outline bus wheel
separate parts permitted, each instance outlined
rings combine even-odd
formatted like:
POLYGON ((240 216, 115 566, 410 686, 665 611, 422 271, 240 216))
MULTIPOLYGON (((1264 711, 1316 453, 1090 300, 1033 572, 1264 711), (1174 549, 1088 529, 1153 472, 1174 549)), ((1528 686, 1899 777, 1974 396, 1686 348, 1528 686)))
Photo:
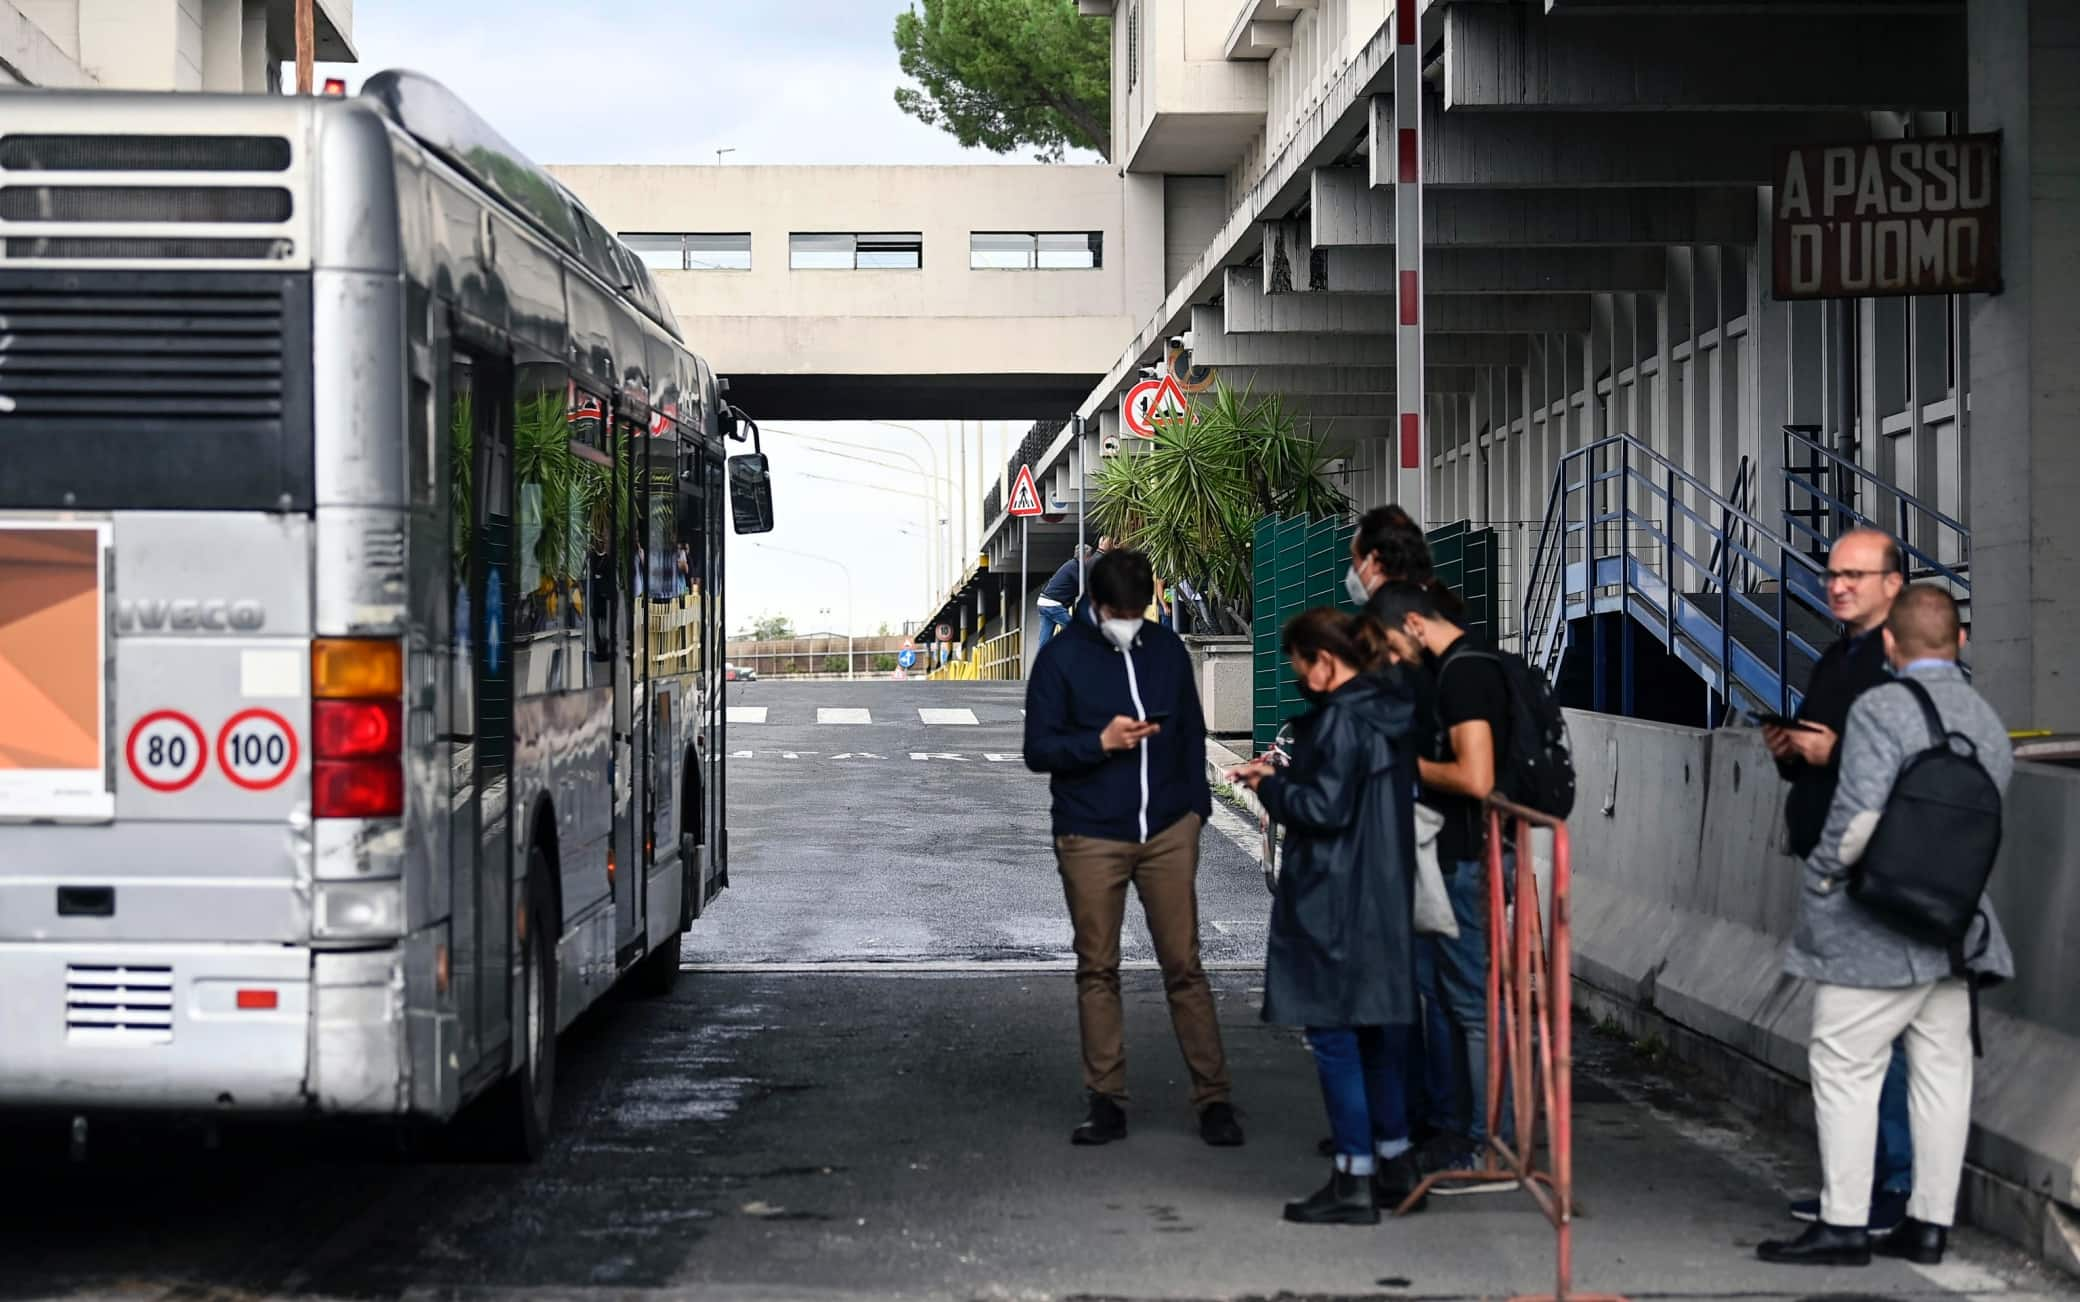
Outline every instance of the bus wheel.
POLYGON ((560 926, 553 909, 547 859, 538 847, 529 851, 524 927, 522 997, 514 1030, 525 1056, 512 1075, 500 1082, 486 1099, 481 1132, 483 1155, 493 1161, 532 1162, 542 1154, 550 1128, 554 1090, 557 1013, 556 936, 560 926))
POLYGON ((630 985, 633 992, 640 997, 649 998, 662 997, 670 994, 677 980, 681 955, 680 937, 676 933, 669 936, 640 960, 630 974, 630 985))

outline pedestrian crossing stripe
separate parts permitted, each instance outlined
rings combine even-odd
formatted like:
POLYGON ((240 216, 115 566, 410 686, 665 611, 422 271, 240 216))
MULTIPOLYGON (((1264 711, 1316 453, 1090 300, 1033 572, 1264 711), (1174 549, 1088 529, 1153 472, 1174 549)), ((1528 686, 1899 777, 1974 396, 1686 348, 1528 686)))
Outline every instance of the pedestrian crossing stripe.
POLYGON ((870 710, 864 708, 820 707, 817 711, 817 723, 821 725, 867 725, 873 722, 870 710))
POLYGON ((928 725, 979 726, 979 722, 972 709, 962 708, 919 708, 918 713, 921 722, 928 725))
MULTIPOLYGON (((762 756, 792 761, 808 759, 827 759, 833 761, 888 761, 899 757, 869 752, 841 752, 826 755, 822 752, 790 750, 760 752, 747 749, 728 752, 731 760, 750 760, 762 756)), ((1018 753, 984 752, 975 754, 943 752, 908 752, 908 761, 915 762, 1010 764, 1022 764, 1023 758, 1018 753)))
POLYGON ((733 724, 763 724, 767 721, 768 707, 760 706, 729 706, 726 710, 726 722, 733 724))

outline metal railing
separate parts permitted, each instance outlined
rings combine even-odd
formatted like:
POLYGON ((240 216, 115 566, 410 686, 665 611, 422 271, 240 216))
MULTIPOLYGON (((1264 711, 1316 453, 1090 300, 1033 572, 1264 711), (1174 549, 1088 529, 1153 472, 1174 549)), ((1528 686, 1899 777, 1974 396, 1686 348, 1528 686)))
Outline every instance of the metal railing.
POLYGON ((1873 527, 1895 538, 1901 546, 1908 580, 1945 579, 1960 600, 1969 600, 1970 531, 1967 526, 1822 444, 1818 425, 1785 425, 1784 520, 1786 535, 1815 555, 1824 555, 1835 539, 1855 526, 1873 527), (1875 514, 1862 509, 1866 496, 1874 500, 1875 514))
MULTIPOLYGON (((1572 1122, 1571 843, 1565 821, 1491 797, 1487 803, 1486 887, 1488 899, 1489 959, 1486 976, 1487 1025, 1490 1029, 1484 1093, 1487 1141, 1478 1156, 1480 1170, 1435 1173, 1425 1178, 1396 1211, 1403 1215, 1439 1184, 1512 1179, 1531 1196, 1556 1231, 1554 1291, 1534 1301, 1623 1302, 1620 1297, 1573 1292, 1573 1199, 1572 1122), (1551 834, 1551 862, 1543 900, 1536 874, 1534 828, 1551 834), (1538 1166, 1540 1119, 1545 1122, 1547 1169, 1538 1166), (1514 862, 1505 861, 1505 846, 1514 846, 1514 862)), ((1534 1302, 1532 1295, 1519 1295, 1518 1302, 1534 1302)))
POLYGON ((1024 677, 1023 637, 1018 629, 999 636, 977 643, 964 658, 950 661, 932 670, 927 676, 930 680, 961 681, 1015 681, 1024 677))
MULTIPOLYGON (((1544 532, 1527 587, 1524 617, 1526 658, 1551 678, 1558 674, 1573 618, 1615 610, 1636 621, 1710 685, 1722 711, 1742 701, 1760 710, 1789 713, 1799 699, 1793 676, 1802 681, 1822 649, 1793 625, 1832 628, 1821 566, 1741 506, 1631 435, 1616 435, 1569 452, 1556 467, 1544 532), (1710 544, 1692 552, 1685 538, 1702 538, 1710 544)), ((1632 712, 1632 638, 1621 636, 1623 712, 1632 712)))

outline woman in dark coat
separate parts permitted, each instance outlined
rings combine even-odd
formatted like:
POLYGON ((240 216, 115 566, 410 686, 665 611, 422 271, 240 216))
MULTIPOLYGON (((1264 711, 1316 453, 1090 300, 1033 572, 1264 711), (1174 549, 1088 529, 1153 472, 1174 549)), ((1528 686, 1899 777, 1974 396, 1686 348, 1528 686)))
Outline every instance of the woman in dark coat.
POLYGON ((1314 1224, 1377 1224, 1380 1206, 1396 1206, 1419 1182, 1408 1139, 1402 1061, 1417 1008, 1414 974, 1414 783, 1399 744, 1413 726, 1413 703, 1397 693, 1395 681, 1371 673, 1384 643, 1365 618, 1319 608, 1295 618, 1283 632, 1283 648, 1314 708, 1297 729, 1292 765, 1282 771, 1257 762, 1231 775, 1250 786, 1286 836, 1269 932, 1263 1017, 1270 1022, 1304 1027, 1317 1064, 1334 1140, 1335 1164, 1328 1183, 1310 1198, 1285 1206, 1286 1220, 1314 1224))

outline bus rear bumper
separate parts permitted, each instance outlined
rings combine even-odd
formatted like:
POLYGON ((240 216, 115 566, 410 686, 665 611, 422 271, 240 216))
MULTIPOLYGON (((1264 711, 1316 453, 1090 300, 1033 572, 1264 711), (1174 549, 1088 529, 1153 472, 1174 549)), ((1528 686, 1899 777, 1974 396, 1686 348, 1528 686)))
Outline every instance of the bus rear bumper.
POLYGON ((340 953, 268 944, 7 943, 0 949, 0 1106, 273 1113, 318 1111, 383 1115, 401 1113, 409 1107, 402 951, 396 948, 340 953))

